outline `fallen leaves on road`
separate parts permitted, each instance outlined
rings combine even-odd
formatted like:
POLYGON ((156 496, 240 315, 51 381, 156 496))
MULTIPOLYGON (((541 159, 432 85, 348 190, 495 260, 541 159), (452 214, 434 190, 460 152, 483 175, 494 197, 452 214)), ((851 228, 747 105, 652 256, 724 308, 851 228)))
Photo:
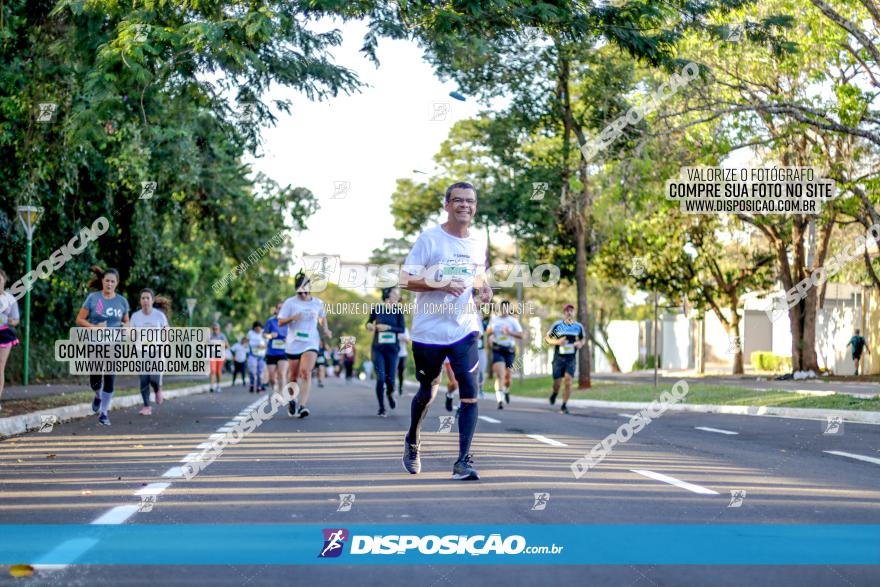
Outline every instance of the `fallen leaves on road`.
POLYGON ((54 454, 49 454, 45 457, 48 459, 53 459, 58 455, 54 454))

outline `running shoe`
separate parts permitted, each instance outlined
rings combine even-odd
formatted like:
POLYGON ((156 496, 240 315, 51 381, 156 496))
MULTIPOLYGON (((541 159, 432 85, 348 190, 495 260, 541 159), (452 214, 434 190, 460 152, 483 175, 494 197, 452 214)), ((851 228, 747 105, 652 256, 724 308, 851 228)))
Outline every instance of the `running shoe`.
POLYGON ((107 414, 106 414, 101 413, 99 417, 98 422, 100 425, 109 426, 111 425, 111 423, 107 414))
POLYGON ((98 413, 100 406, 100 398, 97 394, 93 400, 91 408, 93 413, 98 413))
POLYGON ((249 387, 249 393, 255 393, 254 386, 252 385, 250 386, 249 387))
POLYGON ((479 480, 480 478, 478 473, 472 466, 472 455, 468 454, 463 458, 459 459, 454 465, 453 470, 453 480, 479 480))
POLYGON ((416 444, 409 443, 405 437, 404 452, 402 462, 406 471, 412 474, 418 474, 421 469, 421 464, 419 454, 420 443, 416 444))
POLYGON ((209 389, 209 393, 214 393, 215 390, 214 390, 213 386, 210 386, 209 389))
POLYGON ((294 417, 296 414, 296 404, 295 400, 290 400, 288 404, 288 413, 290 417, 294 417))
POLYGON ((383 409, 379 409, 378 413, 377 411, 377 416, 384 418, 388 417, 387 416, 386 411, 383 409))
POLYGON ((551 395, 550 396, 549 401, 550 405, 554 405, 558 395, 558 391, 553 391, 551 395))
POLYGON ((453 409, 453 396, 447 393, 445 399, 445 407, 448 412, 451 412, 453 409))
POLYGON ((325 387, 324 386, 323 382, 319 381, 318 383, 318 387, 321 388, 325 387))
POLYGON ((563 403, 560 409, 560 412, 565 414, 569 414, 570 413, 565 403, 563 403))
POLYGON ((156 390, 155 395, 155 400, 157 404, 162 404, 164 400, 162 394, 161 390, 156 390))
POLYGON ((396 407, 396 400, 395 402, 393 391, 390 391, 387 395, 388 402, 391 409, 395 409, 396 407))
POLYGON ((498 408, 499 410, 503 410, 504 408, 503 402, 498 402, 498 408))
POLYGON ((307 417, 311 414, 307 407, 306 409, 305 407, 301 407, 298 413, 298 417, 302 419, 307 417))
POLYGON ((485 395, 483 390, 481 389, 478 394, 479 399, 484 399, 485 395))
POLYGON ((510 396, 509 391, 505 390, 504 395, 506 404, 510 404, 510 396))
POLYGON ((147 406, 145 406, 139 411, 139 415, 142 415, 147 416, 152 415, 152 411, 151 407, 147 406))

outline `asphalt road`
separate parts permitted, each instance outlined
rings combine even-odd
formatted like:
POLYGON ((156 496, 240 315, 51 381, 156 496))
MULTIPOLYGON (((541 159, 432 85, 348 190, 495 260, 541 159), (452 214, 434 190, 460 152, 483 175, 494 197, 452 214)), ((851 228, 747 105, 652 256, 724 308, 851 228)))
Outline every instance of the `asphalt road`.
MULTIPOLYGON (((422 442, 422 475, 410 476, 401 468, 402 437, 408 422, 409 397, 386 419, 377 418, 374 394, 366 383, 344 384, 333 378, 326 388, 314 390, 310 419, 290 419, 282 411, 232 447, 192 480, 163 476, 257 398, 239 389, 166 401, 151 417, 138 416, 136 408, 111 413, 112 427, 103 429, 92 418, 57 426, 49 433, 36 433, 0 442, 0 524, 87 524, 104 515, 127 524, 243 523, 364 524, 880 524, 880 427, 847 423, 839 434, 825 434, 825 424, 811 420, 667 412, 609 455, 598 468, 576 481, 569 466, 629 418, 620 410, 591 410, 562 415, 541 402, 516 398, 501 412, 489 397, 480 404, 481 417, 473 449, 482 481, 469 483, 451 481, 451 466, 457 451, 457 427, 449 433, 436 432, 445 413, 441 395, 430 409, 422 442), (133 512, 140 499, 134 493, 165 481, 152 512, 133 512), (337 512, 340 492, 356 495, 351 511, 337 512), (545 510, 534 510, 536 491, 550 493, 545 510), (730 507, 732 490, 746 491, 739 507, 730 507), (657 480, 659 475, 692 485, 657 480)), ((441 565, 361 566, 82 566, 38 571, 29 579, 15 579, 1 568, 0 585, 298 585, 332 583, 359 585, 524 585, 573 583, 595 585, 838 585, 847 587, 880 584, 880 568, 863 566, 445 566, 441 565)))

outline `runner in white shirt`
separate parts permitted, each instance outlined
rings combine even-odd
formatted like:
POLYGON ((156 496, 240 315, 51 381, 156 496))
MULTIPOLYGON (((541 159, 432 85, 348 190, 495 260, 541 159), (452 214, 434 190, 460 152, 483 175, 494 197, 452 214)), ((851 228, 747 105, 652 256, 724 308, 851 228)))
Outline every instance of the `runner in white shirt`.
POLYGON ((421 471, 419 429, 435 394, 443 362, 448 357, 458 383, 461 406, 458 419, 459 435, 459 456, 453 467, 453 480, 477 480, 479 475, 472 465, 471 444, 477 421, 477 371, 479 363, 477 344, 480 328, 478 307, 473 298, 476 293, 484 303, 491 300, 492 290, 483 280, 487 259, 486 245, 479 232, 469 229, 477 208, 476 191, 471 184, 462 182, 451 185, 446 191, 444 205, 448 219, 441 225, 427 230, 418 237, 400 273, 401 287, 417 293, 415 312, 411 328, 412 350, 420 388, 412 401, 410 427, 405 439, 403 466, 409 473, 416 474, 421 471))
POLYGON ((522 339, 523 333, 521 326, 516 318, 510 315, 510 306, 509 301, 505 300, 500 303, 500 316, 493 317, 489 322, 486 332, 492 342, 492 367, 495 378, 495 392, 498 409, 503 409, 504 401, 509 404, 510 400, 509 391, 512 379, 512 368, 514 363, 516 343, 514 339, 522 339))
MULTIPOLYGON (((155 296, 153 289, 145 288, 140 291, 140 301, 141 309, 133 313, 130 318, 129 326, 133 328, 168 328, 169 324, 166 316, 163 310, 168 311, 170 304, 169 300, 161 296, 155 296)), ((150 387, 152 387, 155 394, 156 403, 160 405, 163 401, 161 392, 162 376, 162 373, 144 374, 139 375, 141 393, 144 407, 140 410, 139 415, 152 415, 152 409, 150 405, 150 387)))
POLYGON ((20 343, 13 328, 19 324, 20 316, 17 301, 14 296, 5 290, 5 286, 8 278, 5 272, 0 268, 0 397, 2 397, 5 381, 5 367, 12 348, 20 343))
MULTIPOLYGON (((288 326, 286 352, 289 363, 289 382, 298 383, 300 404, 298 415, 301 419, 307 417, 310 413, 307 407, 313 367, 316 361, 320 340, 318 325, 322 328, 324 336, 329 339, 333 336, 326 323, 326 314, 321 300, 310 295, 310 279, 300 272, 295 278, 296 296, 286 299, 278 315, 278 326, 288 326)), ((287 412, 292 416, 296 413, 296 398, 290 398, 287 412)))

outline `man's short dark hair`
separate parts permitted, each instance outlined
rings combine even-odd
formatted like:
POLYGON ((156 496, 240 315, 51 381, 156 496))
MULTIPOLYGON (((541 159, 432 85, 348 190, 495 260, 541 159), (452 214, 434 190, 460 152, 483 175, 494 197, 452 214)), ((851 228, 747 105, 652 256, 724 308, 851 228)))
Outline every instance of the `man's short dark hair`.
POLYGON ((476 195, 476 190, 473 185, 467 182, 457 182, 448 187, 445 194, 445 201, 448 202, 451 196, 452 192, 456 189, 462 189, 473 190, 476 195))

